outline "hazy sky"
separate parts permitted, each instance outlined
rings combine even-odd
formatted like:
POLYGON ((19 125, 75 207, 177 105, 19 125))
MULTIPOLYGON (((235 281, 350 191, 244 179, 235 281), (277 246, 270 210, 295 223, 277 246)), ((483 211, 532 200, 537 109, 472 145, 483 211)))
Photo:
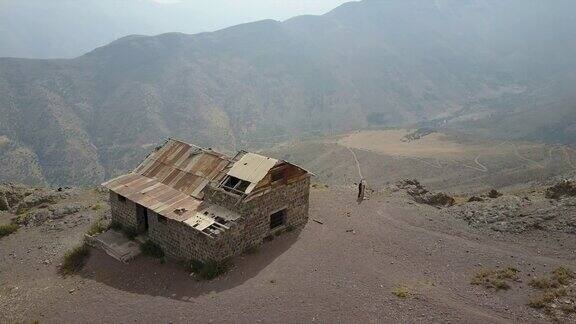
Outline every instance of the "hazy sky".
POLYGON ((193 32, 199 29, 206 31, 227 27, 231 25, 263 19, 267 19, 284 20, 298 15, 311 14, 316 15, 325 13, 345 2, 351 1, 349 0, 134 0, 142 2, 152 2, 166 7, 167 11, 171 11, 176 8, 179 12, 196 18, 196 22, 189 21, 189 25, 184 22, 176 21, 179 26, 174 27, 182 29, 188 28, 187 32, 193 32), (200 20, 202 25, 197 25, 200 20))
POLYGON ((294 16, 308 14, 318 15, 328 12, 348 0, 0 0, 0 56, 31 57, 39 58, 74 57, 129 34, 152 35, 169 32, 197 33, 225 28, 233 25, 265 19, 285 20, 294 16))

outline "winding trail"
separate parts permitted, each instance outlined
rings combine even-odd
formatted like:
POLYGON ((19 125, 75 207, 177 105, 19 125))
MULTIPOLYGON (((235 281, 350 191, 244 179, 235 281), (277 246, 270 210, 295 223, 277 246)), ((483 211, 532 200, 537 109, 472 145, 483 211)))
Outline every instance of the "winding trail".
POLYGON ((351 148, 346 146, 347 149, 349 150, 353 157, 355 161, 357 168, 357 169, 360 179, 364 179, 364 177, 363 177, 360 164, 356 154, 351 148))

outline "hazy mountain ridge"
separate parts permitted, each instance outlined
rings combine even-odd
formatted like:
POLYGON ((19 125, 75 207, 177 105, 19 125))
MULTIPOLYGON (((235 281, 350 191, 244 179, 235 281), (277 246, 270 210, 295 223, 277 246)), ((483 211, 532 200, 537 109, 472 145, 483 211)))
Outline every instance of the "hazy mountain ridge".
MULTIPOLYGON (((0 59, 0 114, 0 132, 10 144, 0 144, 1 159, 13 161, 25 151, 30 177, 23 179, 16 163, 10 163, 0 176, 4 180, 58 183, 94 183, 118 173, 133 165, 157 143, 168 136, 174 136, 203 145, 232 150, 236 146, 257 145, 317 131, 343 131, 374 125, 388 126, 409 124, 427 120, 446 120, 455 126, 487 123, 488 132, 494 131, 489 118, 530 114, 553 102, 552 109, 566 110, 564 102, 576 82, 576 32, 571 30, 569 9, 576 9, 576 4, 558 1, 554 7, 537 1, 366 1, 344 5, 323 16, 301 16, 282 22, 269 20, 236 26, 216 32, 193 35, 174 33, 153 36, 128 36, 75 59, 53 60, 0 59), (536 16, 543 30, 535 32, 521 26, 536 16)), ((531 118, 551 129, 558 123, 572 130, 574 121, 531 118)), ((561 132, 552 140, 566 141, 561 132)), ((531 138, 535 134, 527 131, 524 137, 531 138)))

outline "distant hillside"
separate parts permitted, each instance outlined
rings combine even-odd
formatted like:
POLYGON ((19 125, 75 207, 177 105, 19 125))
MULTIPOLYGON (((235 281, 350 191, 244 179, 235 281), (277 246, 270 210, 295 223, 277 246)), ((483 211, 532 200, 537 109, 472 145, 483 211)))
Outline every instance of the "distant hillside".
MULTIPOLYGON (((576 27, 573 19, 576 3, 569 1, 510 0, 382 1, 365 1, 346 4, 323 16, 303 16, 280 22, 268 20, 236 26, 216 32, 191 35, 172 33, 152 37, 128 36, 75 59, 55 60, 0 59, 0 179, 59 184, 85 184, 99 182, 133 166, 158 143, 170 135, 203 145, 232 150, 236 146, 256 146, 317 132, 340 131, 375 126, 394 126, 429 121, 470 128, 481 124, 489 130, 501 116, 542 116, 523 120, 535 120, 553 131, 557 124, 568 129, 548 138, 561 141, 572 134, 574 120, 558 120, 543 112, 553 103, 570 113, 570 95, 576 84, 576 27)), ((538 137, 528 127, 524 137, 538 137)))

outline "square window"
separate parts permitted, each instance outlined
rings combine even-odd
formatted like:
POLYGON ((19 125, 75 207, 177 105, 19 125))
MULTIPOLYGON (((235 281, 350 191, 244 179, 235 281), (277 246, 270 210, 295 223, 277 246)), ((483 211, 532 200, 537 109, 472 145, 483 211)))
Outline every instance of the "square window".
POLYGON ((157 214, 157 219, 159 223, 163 224, 167 224, 167 218, 164 216, 157 214))
POLYGON ((274 213, 270 215, 270 229, 273 229, 281 226, 285 224, 286 218, 286 210, 281 210, 279 211, 274 213))
POLYGON ((239 193, 245 193, 247 188, 250 184, 250 182, 243 180, 237 178, 232 176, 229 176, 225 181, 223 186, 224 190, 238 194, 239 193))
POLYGON ((126 197, 125 197, 121 195, 117 195, 118 199, 118 201, 122 202, 126 202, 126 197))

